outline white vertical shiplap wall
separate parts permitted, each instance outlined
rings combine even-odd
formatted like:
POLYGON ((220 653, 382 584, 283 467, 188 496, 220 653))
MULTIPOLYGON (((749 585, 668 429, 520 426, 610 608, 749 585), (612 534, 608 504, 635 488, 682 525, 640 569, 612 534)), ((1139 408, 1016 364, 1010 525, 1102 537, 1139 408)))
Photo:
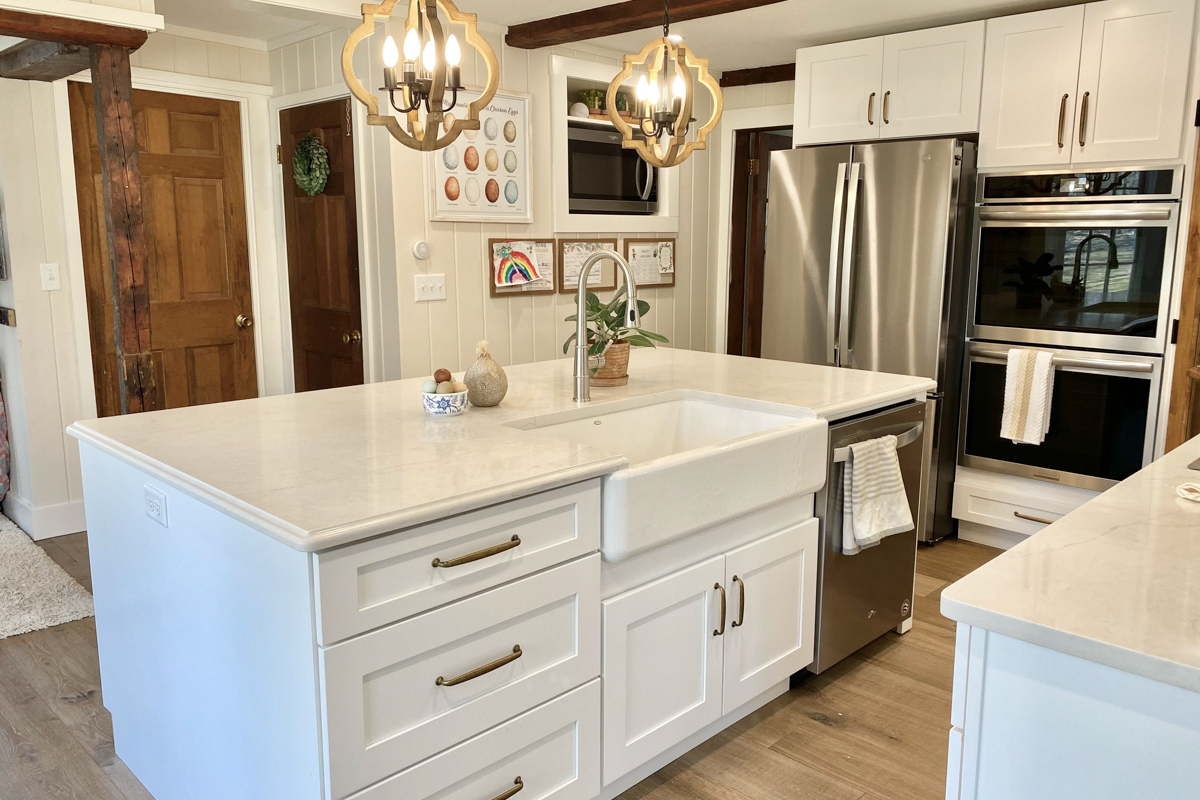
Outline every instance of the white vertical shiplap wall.
MULTIPOLYGON (((424 156, 389 140, 395 238, 396 284, 399 295, 400 360, 402 377, 426 376, 439 366, 461 371, 474 359, 477 341, 488 339, 493 355, 505 365, 562 357, 562 344, 573 329, 563 318, 573 313, 574 302, 568 294, 491 298, 485 254, 488 238, 586 238, 585 234, 553 230, 550 168, 550 57, 556 54, 613 65, 615 75, 620 55, 592 48, 558 48, 527 51, 504 46, 502 33, 495 28, 482 31, 500 60, 501 91, 531 95, 533 223, 525 224, 438 222, 428 219, 424 156), (415 274, 445 273, 447 300, 417 304, 412 286, 415 274), (411 255, 411 245, 422 238, 430 243, 433 255, 423 263, 411 255)), ((680 169, 680 229, 676 237, 676 287, 649 289, 642 295, 653 304, 646 326, 670 338, 673 346, 705 350, 712 337, 708 327, 710 206, 709 201, 710 151, 698 151, 680 169)), ((341 86, 340 55, 347 31, 335 31, 270 51, 270 74, 277 98, 302 97, 320 88, 341 86)), ((465 85, 480 85, 484 67, 481 57, 469 48, 462 66, 465 85)), ((383 130, 372 130, 370 136, 388 137, 383 130)))

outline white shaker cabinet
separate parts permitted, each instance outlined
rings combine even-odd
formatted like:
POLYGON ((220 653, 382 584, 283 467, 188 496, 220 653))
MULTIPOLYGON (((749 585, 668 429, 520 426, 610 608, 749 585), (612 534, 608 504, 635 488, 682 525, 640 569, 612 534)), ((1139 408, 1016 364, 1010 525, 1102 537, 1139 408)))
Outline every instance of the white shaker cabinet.
POLYGON ((875 139, 879 137, 882 87, 883 39, 879 37, 801 49, 797 51, 793 140, 795 145, 875 139))
POLYGON ((988 21, 978 164, 980 168, 1063 165, 1178 158, 1185 114, 1194 0, 1107 0, 1099 2, 995 19, 988 21))
POLYGON ((1083 163, 1178 158, 1185 122, 1194 0, 1108 0, 1085 5, 1078 88, 1078 134, 1073 143, 1073 163, 1083 163))
POLYGON ((983 21, 800 49, 797 53, 794 140, 797 144, 807 144, 962 133, 977 131, 985 25, 983 21))

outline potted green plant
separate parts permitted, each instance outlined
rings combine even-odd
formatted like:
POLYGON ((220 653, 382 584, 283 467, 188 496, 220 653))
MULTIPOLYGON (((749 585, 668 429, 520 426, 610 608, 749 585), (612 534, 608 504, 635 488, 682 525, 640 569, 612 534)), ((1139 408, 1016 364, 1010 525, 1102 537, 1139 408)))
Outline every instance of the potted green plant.
MULTIPOLYGON (((602 357, 601 365, 592 371, 592 386, 621 386, 628 383, 628 366, 630 347, 656 347, 656 343, 669 343, 668 338, 657 333, 640 328, 628 328, 623 324, 627 307, 626 288, 623 284, 606 305, 594 292, 587 292, 585 310, 589 342, 588 355, 592 357, 602 357)), ((643 318, 650 310, 650 302, 638 299, 638 313, 643 318)), ((563 344, 563 354, 569 353, 577 334, 573 332, 563 344)), ((577 313, 566 317, 567 322, 577 322, 577 313)))
POLYGON ((584 89, 579 92, 579 96, 582 102, 591 110, 597 111, 602 109, 605 96, 605 92, 599 89, 584 89))

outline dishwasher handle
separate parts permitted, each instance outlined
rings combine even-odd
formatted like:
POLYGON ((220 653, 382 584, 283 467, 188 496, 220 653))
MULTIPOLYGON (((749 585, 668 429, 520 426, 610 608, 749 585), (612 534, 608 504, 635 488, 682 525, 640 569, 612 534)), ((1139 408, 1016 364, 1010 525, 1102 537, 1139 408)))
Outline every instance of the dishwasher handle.
MULTIPOLYGON (((899 449, 913 443, 919 439, 923 431, 924 422, 919 422, 908 430, 898 435, 896 446, 899 449)), ((833 449, 833 463, 844 463, 850 458, 850 446, 846 447, 841 447, 833 449)))

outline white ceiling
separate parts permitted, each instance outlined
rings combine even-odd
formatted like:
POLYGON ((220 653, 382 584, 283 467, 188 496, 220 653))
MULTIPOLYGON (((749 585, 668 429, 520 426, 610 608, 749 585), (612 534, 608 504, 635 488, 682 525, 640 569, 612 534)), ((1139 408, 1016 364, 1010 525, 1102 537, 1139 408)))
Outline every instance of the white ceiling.
POLYGON ((155 11, 163 16, 166 24, 267 42, 294 34, 316 25, 346 24, 347 20, 336 16, 251 0, 155 0, 155 11))

